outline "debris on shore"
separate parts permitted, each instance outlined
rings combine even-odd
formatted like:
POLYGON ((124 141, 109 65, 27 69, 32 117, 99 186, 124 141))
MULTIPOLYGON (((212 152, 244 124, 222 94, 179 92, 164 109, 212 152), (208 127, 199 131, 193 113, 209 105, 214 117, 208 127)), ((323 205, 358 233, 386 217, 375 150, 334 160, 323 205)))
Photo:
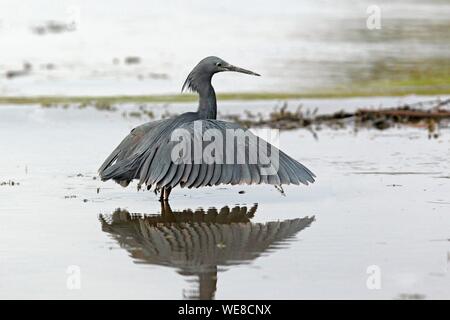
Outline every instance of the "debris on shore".
MULTIPOLYGON (((218 119, 235 122, 246 128, 270 128, 282 130, 292 130, 302 128, 307 129, 314 133, 324 127, 335 129, 342 129, 352 127, 356 129, 361 128, 383 130, 397 126, 407 126, 427 129, 430 137, 437 137, 439 128, 450 126, 450 99, 442 100, 434 100, 385 108, 360 108, 354 111, 339 111, 327 114, 319 113, 317 108, 304 110, 301 104, 295 111, 288 107, 288 103, 284 102, 281 106, 274 108, 269 114, 257 113, 247 110, 238 114, 220 114, 220 109, 218 119)), ((157 116, 152 109, 152 105, 141 103, 131 110, 125 111, 120 104, 115 104, 104 101, 94 101, 71 105, 67 104, 42 104, 42 107, 61 107, 66 108, 73 106, 81 109, 92 107, 100 111, 108 111, 113 112, 122 110, 122 117, 149 119, 153 120, 158 118, 165 119, 179 114, 169 111, 167 105, 161 106, 165 111, 157 116)))
POLYGON ((446 100, 437 100, 412 104, 407 104, 396 107, 375 109, 361 108, 353 112, 341 111, 330 114, 318 114, 318 109, 304 111, 300 105, 295 112, 288 110, 288 104, 284 103, 280 108, 277 108, 266 117, 261 114, 256 114, 246 111, 245 116, 239 115, 222 115, 225 120, 236 122, 245 127, 250 128, 267 127, 282 130, 289 130, 301 128, 313 129, 319 129, 324 126, 337 129, 342 128, 346 128, 351 125, 357 128, 374 128, 380 130, 387 129, 399 125, 427 128, 431 137, 436 137, 438 128, 443 126, 447 126, 450 122, 450 99, 446 100))

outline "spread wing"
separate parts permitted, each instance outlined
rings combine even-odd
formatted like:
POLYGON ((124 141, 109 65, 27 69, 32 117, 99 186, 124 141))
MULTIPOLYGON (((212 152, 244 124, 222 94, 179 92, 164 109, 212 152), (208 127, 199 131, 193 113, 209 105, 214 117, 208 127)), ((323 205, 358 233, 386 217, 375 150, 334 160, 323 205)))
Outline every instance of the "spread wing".
POLYGON ((315 175, 303 165, 250 131, 234 123, 211 119, 203 120, 190 119, 188 115, 184 120, 177 118, 165 120, 161 122, 144 125, 133 130, 107 159, 100 169, 101 180, 113 179, 120 183, 126 180, 126 184, 133 179, 139 179, 139 185, 145 184, 149 188, 174 187, 178 185, 189 188, 225 184, 259 184, 263 183, 275 185, 292 184, 306 184, 314 182, 315 175), (229 133, 236 133, 231 143, 229 133), (209 139, 205 139, 205 132, 210 133, 209 139), (175 150, 182 156, 177 158, 175 150))

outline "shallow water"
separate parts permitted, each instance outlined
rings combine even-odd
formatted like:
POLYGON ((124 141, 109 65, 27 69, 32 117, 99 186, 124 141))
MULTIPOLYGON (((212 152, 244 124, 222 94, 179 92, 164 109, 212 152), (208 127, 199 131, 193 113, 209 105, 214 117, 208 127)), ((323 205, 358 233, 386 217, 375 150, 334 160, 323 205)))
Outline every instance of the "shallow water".
POLYGON ((270 186, 211 187, 195 190, 175 189, 171 195, 170 208, 162 208, 153 193, 135 191, 135 184, 125 190, 112 182, 103 183, 95 179, 98 166, 126 133, 145 119, 125 118, 119 112, 104 112, 89 108, 43 108, 35 106, 2 106, 0 110, 0 182, 12 180, 17 183, 0 185, 0 298, 126 298, 149 299, 216 298, 220 299, 379 298, 450 298, 450 243, 449 239, 450 211, 450 131, 442 129, 438 138, 429 140, 425 129, 397 128, 384 131, 343 129, 319 131, 317 140, 306 130, 281 132, 281 148, 317 173, 317 183, 307 187, 286 187, 286 197, 270 186), (381 272, 381 289, 369 289, 366 284, 369 276, 367 269, 375 264, 381 272), (80 270, 81 289, 68 289, 73 270, 80 270), (227 205, 233 214, 224 214, 227 205))
POLYGON ((126 3, 122 1, 34 0, 1 0, 0 5, 0 93, 4 95, 102 95, 178 93, 187 74, 198 61, 205 56, 214 55, 262 74, 258 79, 247 77, 225 74, 215 77, 214 81, 219 91, 246 92, 306 92, 351 84, 353 88, 366 81, 388 81, 426 72, 428 82, 435 73, 448 80, 450 7, 448 1, 419 1, 415 0, 375 1, 286 0, 281 3, 272 1, 227 1, 226 5, 204 0, 189 1, 189 5, 180 0, 143 0, 126 3), (69 32, 36 34, 35 28, 44 26, 49 21, 76 26, 69 32), (368 8, 377 4, 381 11, 381 29, 367 29, 368 8), (22 70, 24 61, 30 63, 33 68, 28 75, 8 80, 4 77, 9 70, 22 70), (141 58, 141 64, 125 64, 124 60, 129 56, 141 58))

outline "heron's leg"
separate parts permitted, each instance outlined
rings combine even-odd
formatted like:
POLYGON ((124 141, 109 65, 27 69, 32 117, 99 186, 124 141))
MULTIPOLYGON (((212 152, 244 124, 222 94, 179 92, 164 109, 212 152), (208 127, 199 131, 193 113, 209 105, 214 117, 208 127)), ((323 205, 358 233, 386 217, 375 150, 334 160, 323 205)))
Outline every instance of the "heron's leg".
POLYGON ((164 196, 163 200, 167 201, 169 198, 169 196, 171 192, 172 188, 170 187, 166 187, 162 190, 164 190, 164 196))
POLYGON ((176 218, 174 213, 173 213, 169 203, 167 200, 163 200, 165 201, 161 201, 161 216, 162 216, 164 221, 167 222, 176 222, 176 218))
POLYGON ((161 215, 164 216, 172 216, 173 214, 172 210, 168 201, 162 201, 161 204, 161 215))
POLYGON ((161 188, 160 190, 160 194, 159 201, 162 202, 164 198, 164 188, 161 188))

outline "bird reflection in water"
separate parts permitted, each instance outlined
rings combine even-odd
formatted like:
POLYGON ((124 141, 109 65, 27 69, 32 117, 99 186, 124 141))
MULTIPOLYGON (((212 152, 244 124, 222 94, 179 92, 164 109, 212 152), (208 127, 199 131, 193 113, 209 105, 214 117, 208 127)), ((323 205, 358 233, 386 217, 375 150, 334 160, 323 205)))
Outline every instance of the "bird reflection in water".
POLYGON ((254 223, 250 221, 255 215, 257 208, 257 203, 248 209, 244 206, 236 206, 231 209, 227 206, 220 209, 212 208, 207 210, 199 209, 194 211, 187 209, 180 211, 172 211, 167 202, 161 202, 161 215, 146 215, 130 213, 125 210, 118 209, 109 215, 99 215, 103 231, 111 235, 121 247, 127 250, 136 263, 159 265, 173 267, 182 275, 196 278, 196 284, 195 289, 189 289, 182 293, 185 299, 213 299, 217 288, 217 273, 225 270, 229 266, 249 263, 261 255, 269 253, 273 250, 283 248, 282 244, 295 236, 298 232, 307 227, 314 221, 314 217, 308 217, 263 223, 254 223))

